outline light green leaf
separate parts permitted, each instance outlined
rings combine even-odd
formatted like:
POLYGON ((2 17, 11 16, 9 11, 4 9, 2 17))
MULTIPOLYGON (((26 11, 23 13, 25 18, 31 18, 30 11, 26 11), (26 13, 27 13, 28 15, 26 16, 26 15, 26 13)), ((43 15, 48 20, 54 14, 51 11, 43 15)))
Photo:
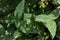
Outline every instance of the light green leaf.
POLYGON ((51 19, 57 19, 59 17, 60 13, 60 8, 58 8, 56 9, 49 14, 49 17, 51 17, 51 19))
POLYGON ((52 36, 52 38, 54 38, 56 33, 56 24, 54 20, 50 18, 52 17, 51 16, 42 14, 43 15, 40 15, 36 16, 36 17, 35 21, 39 22, 43 22, 43 23, 48 29, 52 36))
POLYGON ((24 21, 25 19, 28 25, 29 23, 30 25, 31 21, 32 14, 29 14, 25 13, 24 16, 24 21))
POLYGON ((32 14, 25 13, 24 15, 24 19, 30 19, 32 16, 32 14))
POLYGON ((0 29, 3 28, 3 27, 0 23, 0 29))
POLYGON ((43 14, 36 16, 36 17, 35 21, 44 22, 48 22, 46 21, 51 19, 52 18, 48 16, 50 15, 48 15, 43 14))
POLYGON ((19 28, 21 23, 19 22, 21 21, 16 21, 18 22, 15 22, 16 27, 19 28))
POLYGON ((15 12, 14 11, 14 16, 18 18, 19 20, 21 18, 23 11, 24 13, 24 8, 25 0, 22 0, 17 6, 15 12))
POLYGON ((56 0, 58 1, 56 2, 60 4, 60 0, 56 0))
POLYGON ((19 32, 17 31, 15 31, 14 35, 13 33, 14 38, 19 38, 17 37, 21 36, 19 32))
POLYGON ((52 38, 54 38, 56 33, 56 25, 55 21, 51 20, 49 21, 47 21, 46 24, 44 24, 48 29, 52 36, 52 38))
POLYGON ((26 27, 22 26, 21 25, 20 29, 22 32, 27 33, 26 31, 26 27))
POLYGON ((31 19, 26 19, 28 25, 29 24, 31 23, 31 19))

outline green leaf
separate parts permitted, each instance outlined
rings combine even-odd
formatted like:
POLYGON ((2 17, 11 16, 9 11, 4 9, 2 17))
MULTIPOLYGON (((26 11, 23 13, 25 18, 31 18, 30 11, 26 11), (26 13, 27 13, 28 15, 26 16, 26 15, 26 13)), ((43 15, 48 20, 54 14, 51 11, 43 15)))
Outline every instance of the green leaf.
POLYGON ((50 16, 49 18, 49 15, 45 15, 44 14, 40 15, 36 16, 36 17, 35 21, 39 22, 43 22, 43 23, 48 29, 52 36, 52 38, 54 38, 56 33, 56 24, 54 20, 50 18, 52 17, 50 16))
POLYGON ((0 23, 0 29, 3 28, 3 27, 0 23))
POLYGON ((15 22, 16 27, 19 28, 21 23, 19 22, 21 21, 16 21, 18 22, 15 22))
POLYGON ((26 30, 26 24, 25 23, 21 25, 23 26, 20 27, 20 29, 23 33, 27 33, 26 30))
POLYGON ((29 24, 31 23, 31 19, 26 19, 28 25, 29 24))
POLYGON ((36 17, 35 21, 44 22, 48 22, 46 21, 51 19, 52 18, 48 16, 50 15, 48 15, 43 14, 36 16, 36 17))
POLYGON ((24 19, 30 19, 32 16, 32 14, 25 13, 24 15, 24 19))
POLYGON ((48 29, 50 32, 52 36, 52 38, 54 38, 56 33, 56 25, 55 21, 51 20, 49 21, 47 21, 46 24, 44 24, 48 29))
POLYGON ((60 13, 60 8, 58 8, 56 9, 49 14, 49 18, 50 17, 53 19, 57 19, 59 17, 60 13))
POLYGON ((60 4, 60 0, 56 0, 58 1, 56 2, 60 4))
POLYGON ((24 21, 25 19, 28 25, 29 23, 30 25, 31 21, 32 14, 29 14, 25 13, 24 16, 24 21))
POLYGON ((25 0, 22 0, 17 6, 15 12, 14 11, 14 16, 19 19, 22 17, 22 13, 24 12, 24 8, 25 0))
POLYGON ((14 38, 19 38, 17 37, 21 36, 19 32, 17 31, 15 31, 14 35, 13 33, 14 38))

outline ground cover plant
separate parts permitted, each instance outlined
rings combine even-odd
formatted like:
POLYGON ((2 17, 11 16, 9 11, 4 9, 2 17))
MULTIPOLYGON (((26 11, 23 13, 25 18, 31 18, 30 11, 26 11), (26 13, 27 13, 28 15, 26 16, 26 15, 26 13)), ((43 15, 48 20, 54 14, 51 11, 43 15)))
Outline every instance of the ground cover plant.
POLYGON ((60 0, 0 0, 0 40, 60 40, 60 0))

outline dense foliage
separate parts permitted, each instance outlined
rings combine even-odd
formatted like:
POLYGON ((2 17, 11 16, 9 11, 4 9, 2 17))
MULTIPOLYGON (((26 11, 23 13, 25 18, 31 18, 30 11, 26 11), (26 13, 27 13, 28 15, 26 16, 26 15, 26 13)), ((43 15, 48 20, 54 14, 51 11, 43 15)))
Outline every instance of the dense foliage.
POLYGON ((0 0, 0 40, 60 40, 60 0, 0 0))

